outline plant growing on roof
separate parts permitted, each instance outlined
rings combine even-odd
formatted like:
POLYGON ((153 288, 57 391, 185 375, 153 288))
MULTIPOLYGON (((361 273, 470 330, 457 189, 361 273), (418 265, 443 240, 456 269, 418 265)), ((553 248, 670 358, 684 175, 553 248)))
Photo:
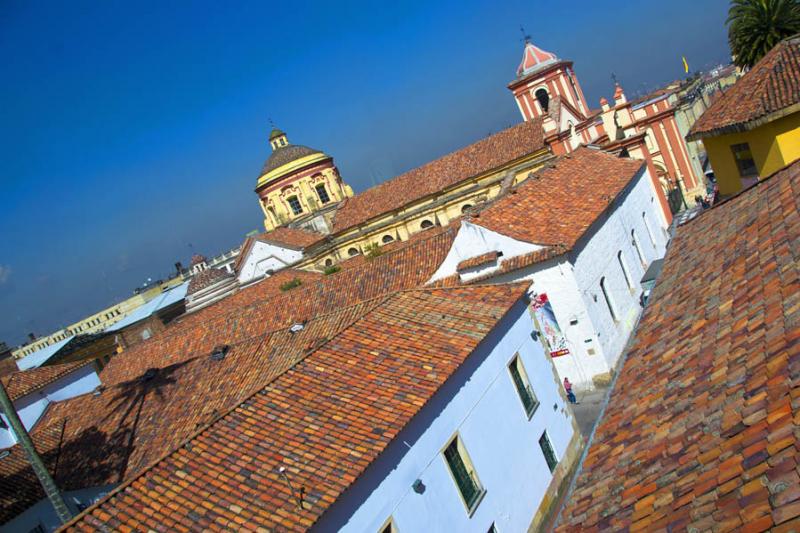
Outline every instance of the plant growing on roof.
POLYGON ((337 265, 331 265, 324 268, 323 273, 326 275, 330 275, 335 273, 341 270, 341 267, 337 265))
POLYGON ((280 290, 285 292, 301 285, 302 285, 302 281, 298 278, 294 278, 291 280, 286 282, 281 285, 280 286, 280 290))
POLYGON ((727 20, 729 45, 736 65, 742 68, 750 68, 756 63, 780 41, 800 32, 800 0, 732 0, 729 10, 727 20))
POLYGON ((383 251, 377 243, 371 243, 364 247, 364 254, 367 259, 372 259, 381 255, 384 253, 383 251))

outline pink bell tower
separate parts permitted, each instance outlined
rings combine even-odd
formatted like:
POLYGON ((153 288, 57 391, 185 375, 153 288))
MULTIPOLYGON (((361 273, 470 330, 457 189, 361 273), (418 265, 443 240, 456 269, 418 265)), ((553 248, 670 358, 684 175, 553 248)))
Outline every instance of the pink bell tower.
POLYGON ((508 88, 512 91, 524 120, 528 121, 532 119, 550 115, 555 108, 567 108, 576 121, 582 121, 588 116, 589 112, 582 90, 572 69, 572 62, 559 59, 555 54, 546 51, 532 44, 526 36, 522 60, 517 70, 517 78, 509 84, 508 88))

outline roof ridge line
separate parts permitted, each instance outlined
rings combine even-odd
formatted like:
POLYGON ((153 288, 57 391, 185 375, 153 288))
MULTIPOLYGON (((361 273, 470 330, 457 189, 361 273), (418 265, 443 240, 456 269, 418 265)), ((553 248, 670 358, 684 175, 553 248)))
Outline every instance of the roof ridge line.
MULTIPOLYGON (((164 453, 142 468, 131 478, 121 483, 93 504, 74 516, 68 523, 60 527, 65 528, 75 524, 79 520, 129 486, 134 482, 153 469, 161 462, 165 460, 198 437, 221 420, 231 414, 238 408, 258 394, 271 384, 293 369, 308 357, 322 348, 377 308, 376 306, 371 308, 366 312, 354 318, 319 345, 309 350, 290 366, 280 373, 268 380, 261 386, 231 407, 222 412, 200 427, 174 447, 164 453)), ((383 294, 384 299, 389 299, 395 293, 383 294)))

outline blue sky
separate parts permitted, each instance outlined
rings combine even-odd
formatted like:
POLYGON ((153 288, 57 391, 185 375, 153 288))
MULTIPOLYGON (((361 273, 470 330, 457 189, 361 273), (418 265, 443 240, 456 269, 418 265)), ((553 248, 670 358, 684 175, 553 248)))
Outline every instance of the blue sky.
POLYGON ((727 60, 725 0, 518 2, 283 2, 47 2, 6 0, 0 8, 0 55, 3 59, 0 95, 0 340, 19 344, 30 330, 43 335, 123 298, 147 279, 168 276, 177 260, 187 263, 192 249, 210 256, 238 245, 247 231, 263 228, 253 185, 268 153, 269 118, 288 133, 291 141, 332 153, 344 178, 356 192, 521 120, 507 85, 521 57, 520 24, 541 47, 571 60, 590 103, 613 93, 610 75, 615 72, 629 96, 682 76, 681 54, 695 70, 727 60))

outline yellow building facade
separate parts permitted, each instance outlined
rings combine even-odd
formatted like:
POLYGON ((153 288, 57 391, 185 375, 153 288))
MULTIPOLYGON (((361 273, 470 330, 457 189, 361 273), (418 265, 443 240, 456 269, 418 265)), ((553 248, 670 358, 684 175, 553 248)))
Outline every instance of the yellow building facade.
POLYGON ((76 335, 96 333, 104 330, 115 323, 123 319, 133 311, 163 292, 181 284, 183 280, 181 276, 176 277, 154 286, 120 302, 95 313, 46 336, 40 337, 12 351, 12 356, 16 359, 24 357, 51 345, 76 335))
POLYGON ((274 128, 269 137, 272 153, 265 163, 255 188, 264 216, 264 227, 268 231, 285 224, 309 219, 310 225, 319 230, 327 223, 326 217, 313 221, 314 215, 324 212, 330 212, 332 208, 346 198, 353 195, 352 189, 343 182, 333 162, 332 157, 318 150, 304 146, 291 144, 283 131, 274 128))
POLYGON ((720 135, 702 139, 710 162, 714 170, 721 195, 733 194, 754 183, 761 177, 767 176, 800 158, 800 113, 794 113, 745 132, 720 135))
POLYGON ((737 193, 800 158, 800 91, 796 90, 796 81, 800 75, 800 35, 782 40, 708 108, 694 125, 687 136, 688 140, 702 140, 715 175, 721 196, 727 196, 737 193))

